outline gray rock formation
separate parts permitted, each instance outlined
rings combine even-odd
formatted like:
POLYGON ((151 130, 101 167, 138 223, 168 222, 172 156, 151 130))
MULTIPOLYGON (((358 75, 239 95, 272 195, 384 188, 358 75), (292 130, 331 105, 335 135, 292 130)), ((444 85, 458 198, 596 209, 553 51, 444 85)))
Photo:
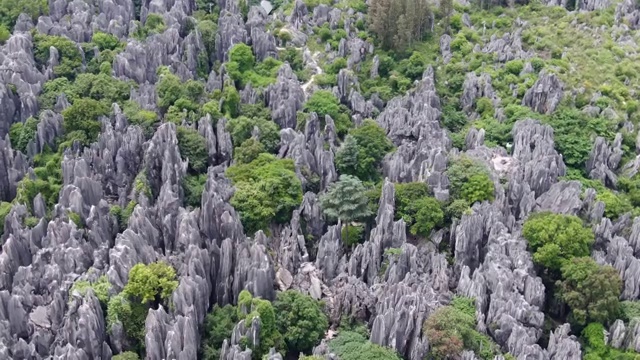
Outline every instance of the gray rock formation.
POLYGON ((463 93, 460 100, 460 104, 465 112, 468 114, 472 113, 476 100, 482 97, 488 98, 492 101, 494 108, 498 108, 500 105, 500 101, 491 84, 491 76, 485 73, 478 76, 472 72, 467 74, 463 86, 463 93))
POLYGON ((621 160, 623 154, 622 147, 622 134, 618 132, 613 142, 609 145, 605 139, 601 137, 597 137, 586 164, 586 170, 590 178, 599 180, 607 186, 615 188, 617 183, 617 177, 615 173, 621 160))
POLYGON ((425 72, 416 89, 405 96, 392 99, 387 105, 386 109, 378 116, 377 121, 397 147, 396 151, 385 158, 383 166, 383 173, 392 181, 397 182, 426 181, 438 200, 448 198, 448 181, 443 173, 446 169, 448 153, 451 147, 451 142, 445 130, 441 127, 439 122, 441 114, 439 97, 436 95, 433 69, 429 68, 425 72))
POLYGON ((295 74, 288 64, 284 64, 278 71, 277 81, 266 89, 265 96, 266 105, 271 109, 271 114, 274 121, 283 129, 296 127, 297 119, 297 111, 301 109, 305 99, 305 95, 301 87, 295 74))
POLYGON ((554 111, 561 101, 563 97, 564 85, 555 74, 549 74, 543 71, 540 74, 538 79, 530 89, 526 91, 522 101, 522 105, 527 106, 536 111, 542 114, 550 114, 554 111))
POLYGON ((458 294, 476 298, 478 328, 487 329, 499 345, 503 346, 513 355, 520 358, 534 357, 538 358, 543 356, 543 351, 536 343, 541 334, 545 315, 540 310, 544 303, 544 286, 541 280, 536 274, 525 240, 510 233, 505 223, 511 223, 510 216, 505 217, 496 206, 484 203, 474 205, 472 215, 464 215, 452 234, 455 250, 455 269, 459 269, 458 294), (481 248, 484 256, 480 257, 481 248))

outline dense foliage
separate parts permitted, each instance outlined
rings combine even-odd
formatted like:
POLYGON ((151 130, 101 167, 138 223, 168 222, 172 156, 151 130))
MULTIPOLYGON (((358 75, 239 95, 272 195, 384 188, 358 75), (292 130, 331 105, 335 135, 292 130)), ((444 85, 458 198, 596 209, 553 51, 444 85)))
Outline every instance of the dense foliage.
POLYGON ((337 337, 329 342, 329 347, 341 360, 400 360, 401 358, 393 350, 374 344, 369 341, 360 333, 347 331, 344 331, 339 333, 337 337))
POLYGON ((288 221, 291 216, 291 211, 302 202, 302 188, 300 180, 296 176, 292 160, 278 159, 274 156, 263 153, 250 163, 231 166, 227 171, 227 175, 233 182, 236 190, 230 202, 239 213, 243 224, 248 233, 253 233, 258 230, 267 230, 269 224, 273 221, 282 223, 288 221))
POLYGON ((475 306, 472 299, 460 297, 455 297, 451 305, 442 307, 428 317, 423 326, 423 330, 430 342, 431 346, 430 354, 437 359, 455 358, 460 355, 464 349, 470 349, 474 351, 477 356, 484 360, 490 360, 500 353, 499 348, 488 336, 481 333, 476 330, 475 306))
POLYGON ((589 322, 596 322, 607 324, 618 316, 620 308, 619 299, 622 287, 622 283, 617 270, 608 265, 604 266, 598 264, 592 259, 588 257, 574 258, 562 266, 562 275, 563 279, 560 285, 560 295, 562 299, 571 309, 571 318, 576 324, 584 325, 589 322))
POLYGON ((494 187, 493 183, 489 177, 488 171, 485 166, 477 161, 465 156, 462 156, 451 161, 447 170, 447 174, 450 182, 450 190, 451 194, 454 199, 463 199, 469 204, 480 201, 489 200, 493 200, 494 196, 494 187))
POLYGON ((324 336, 326 327, 328 329, 328 321, 327 317, 323 312, 320 302, 315 300, 309 296, 293 290, 289 290, 284 292, 278 293, 277 298, 273 305, 276 313, 278 314, 276 321, 279 331, 283 335, 287 350, 289 353, 309 352, 324 336))
POLYGON ((535 262, 555 272, 559 271, 566 262, 574 257, 588 256, 590 252, 590 247, 594 240, 594 236, 590 229, 584 227, 581 220, 575 216, 564 215, 549 213, 538 213, 530 216, 523 226, 522 234, 526 238, 533 253, 533 258, 535 262))
POLYGON ((359 177, 362 181, 379 179, 380 174, 380 164, 385 155, 393 148, 383 129, 378 126, 374 121, 367 120, 361 126, 354 129, 349 132, 336 155, 336 167, 341 174, 351 175, 359 177))

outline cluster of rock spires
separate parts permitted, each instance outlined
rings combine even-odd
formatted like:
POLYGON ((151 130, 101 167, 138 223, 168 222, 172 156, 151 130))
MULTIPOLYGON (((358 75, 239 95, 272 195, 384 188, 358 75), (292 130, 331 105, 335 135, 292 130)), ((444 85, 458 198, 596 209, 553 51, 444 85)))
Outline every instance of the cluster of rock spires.
MULTIPOLYGON (((496 185, 495 201, 476 205, 451 227, 445 240, 441 231, 419 246, 408 242, 404 220, 395 221, 394 182, 424 181, 439 200, 449 199, 446 171, 453 143, 441 123, 441 104, 435 89, 434 69, 427 69, 413 91, 384 103, 375 96, 368 101, 360 94, 357 78, 351 74, 372 50, 372 45, 357 37, 350 25, 363 15, 354 13, 345 24, 349 37, 340 41, 338 54, 348 58, 348 68, 341 71, 334 92, 353 112, 355 122, 381 111, 376 120, 397 148, 383 160, 384 183, 375 225, 366 241, 348 252, 342 244, 340 223, 331 226, 324 221, 316 193, 308 191, 289 223, 271 237, 259 232, 250 238, 245 234, 238 214, 229 202, 234 190, 224 171, 233 158, 233 147, 223 118, 213 127, 209 116, 193 125, 206 140, 210 166, 199 209, 185 209, 182 185, 188 165, 181 158, 174 124, 162 124, 148 141, 141 128, 130 123, 117 104, 112 107, 110 116, 102 119, 102 133, 91 147, 67 149, 62 162, 63 183, 56 206, 48 210, 41 194, 30 204, 15 204, 5 219, 0 266, 0 357, 19 359, 108 359, 128 347, 121 323, 108 329, 99 300, 91 290, 84 294, 69 291, 74 282, 106 275, 115 293, 122 289, 134 264, 164 260, 175 266, 180 280, 167 308, 150 309, 145 322, 145 344, 148 359, 195 359, 200 345, 200 328, 211 305, 236 304, 240 291, 247 289, 256 297, 274 300, 276 290, 296 289, 326 302, 332 327, 346 317, 369 323, 372 342, 393 348, 406 359, 422 360, 429 352, 429 342, 422 330, 423 321, 457 294, 475 298, 478 330, 489 334, 504 349, 520 359, 580 359, 580 345, 566 323, 552 331, 546 349, 537 344, 543 333, 545 291, 520 232, 523 219, 536 210, 586 216, 595 226, 598 262, 616 267, 624 281, 623 299, 638 299, 640 293, 640 218, 625 216, 614 222, 603 216, 604 204, 595 199, 595 192, 574 181, 559 181, 566 171, 562 156, 555 151, 553 129, 536 121, 522 118, 513 128, 513 151, 484 146, 484 130, 470 132, 466 140, 466 154, 488 164, 496 185), (137 204, 123 232, 110 211, 110 205, 126 206, 133 199, 137 204), (436 247, 442 240, 452 250, 453 266, 436 247), (29 212, 41 220, 33 227, 24 225, 29 212), (318 240, 317 249, 307 249, 305 234, 318 240), (70 219, 69 211, 80 215, 83 228, 70 219), (142 190, 136 183, 141 173, 148 180, 142 190), (509 180, 507 188, 499 184, 505 178, 509 180)), ((143 41, 128 39, 136 27, 133 0, 102 0, 93 2, 50 0, 49 15, 40 17, 36 24, 21 14, 13 34, 0 49, 0 166, 0 200, 13 201, 19 180, 32 174, 28 161, 62 134, 62 111, 69 103, 62 97, 56 109, 40 112, 36 135, 24 154, 12 148, 7 134, 11 124, 39 114, 37 97, 59 59, 54 50, 46 67, 38 69, 33 57, 31 29, 81 42, 89 41, 94 31, 105 31, 128 41, 125 50, 114 59, 112 75, 139 83, 131 98, 144 109, 156 110, 156 67, 167 66, 183 80, 195 77, 198 53, 206 51, 200 32, 180 33, 197 5, 188 0, 142 2, 140 11, 142 23, 150 13, 162 14, 168 29, 143 41)), ((303 184, 315 173, 321 192, 338 178, 333 159, 338 145, 334 119, 310 116, 303 131, 295 131, 299 111, 308 95, 287 63, 279 69, 277 80, 260 95, 251 88, 242 90, 245 103, 263 101, 282 130, 279 157, 292 159, 303 184)), ((343 11, 321 4, 310 13, 302 1, 297 0, 290 16, 266 14, 261 7, 251 7, 245 24, 237 2, 221 0, 215 52, 216 60, 226 61, 230 47, 242 41, 250 44, 259 60, 277 54, 276 41, 265 25, 274 17, 284 20, 293 44, 305 45, 309 24, 337 29, 343 11)), ((615 188, 621 155, 621 134, 610 144, 598 137, 585 168, 590 177, 615 188)), ((564 86, 556 75, 542 73, 521 102, 539 113, 552 113, 563 98, 564 86)), ((472 116, 474 101, 483 96, 492 100, 498 120, 501 106, 488 74, 467 74, 461 105, 472 116)), ((260 319, 236 324, 232 337, 224 342, 221 360, 251 359, 251 351, 241 348, 239 338, 260 339, 260 319)), ((492 40, 477 51, 496 54, 500 62, 530 57, 521 44, 519 31, 492 40)), ((606 340, 614 348, 640 350, 640 323, 625 324, 619 320, 610 327, 606 340)), ((634 2, 627 0, 619 5, 615 16, 638 28, 640 16, 634 2)), ((226 76, 211 71, 206 90, 222 89, 226 76)), ((579 1, 581 10, 604 9, 608 1, 579 1)), ((451 56, 449 35, 442 36, 440 46, 445 63, 451 56)), ((317 355, 333 358, 324 342, 313 351, 317 355)), ((476 359, 474 352, 465 351, 462 359, 476 359)), ((274 351, 267 358, 282 359, 274 351)))

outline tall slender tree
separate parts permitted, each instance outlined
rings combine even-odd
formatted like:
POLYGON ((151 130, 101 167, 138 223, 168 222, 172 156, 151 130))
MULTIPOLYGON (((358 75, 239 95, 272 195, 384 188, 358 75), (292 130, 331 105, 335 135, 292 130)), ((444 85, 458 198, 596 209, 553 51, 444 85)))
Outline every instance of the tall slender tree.
POLYGON ((371 214, 368 205, 368 199, 366 195, 366 190, 362 183, 357 177, 348 175, 341 175, 338 182, 331 185, 326 194, 320 197, 321 206, 325 215, 331 219, 343 221, 346 227, 346 237, 348 238, 350 222, 364 218, 371 214))

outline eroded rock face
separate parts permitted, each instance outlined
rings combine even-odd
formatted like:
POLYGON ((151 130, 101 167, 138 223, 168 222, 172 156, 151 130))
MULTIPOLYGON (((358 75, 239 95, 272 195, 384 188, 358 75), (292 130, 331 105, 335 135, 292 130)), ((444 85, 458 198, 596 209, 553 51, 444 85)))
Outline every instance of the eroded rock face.
POLYGON ((383 166, 384 174, 389 177, 390 181, 399 182, 425 181, 433 191, 438 199, 448 199, 448 181, 443 173, 446 169, 448 153, 451 147, 451 142, 446 132, 440 125, 440 101, 435 90, 434 76, 433 69, 429 68, 424 74, 423 78, 414 91, 405 96, 392 99, 387 105, 386 109, 378 116, 377 121, 397 147, 396 151, 385 158, 383 166))
POLYGON ((541 279, 536 274, 530 254, 525 240, 516 235, 511 234, 507 225, 512 221, 505 217, 493 204, 474 205, 472 214, 463 216, 454 233, 455 261, 454 270, 459 270, 458 294, 476 298, 478 328, 487 329, 493 338, 516 357, 543 357, 543 351, 536 343, 541 334, 544 317, 541 308, 544 303, 544 286, 541 279), (480 248, 487 253, 480 257, 480 248))
POLYGON ((563 97, 564 85, 555 74, 548 74, 543 71, 540 74, 538 79, 530 89, 526 91, 522 101, 522 105, 527 106, 536 111, 542 114, 550 114, 557 108, 563 97))
POLYGON ((295 74, 287 63, 279 69, 276 83, 268 86, 265 95, 266 104, 271 110, 271 114, 274 121, 283 129, 296 127, 297 119, 297 111, 301 109, 305 99, 305 95, 301 87, 295 74))
POLYGON ((599 180, 607 186, 615 188, 617 183, 617 177, 615 173, 617 169, 623 154, 622 148, 622 134, 618 133, 613 142, 609 145, 605 139, 601 137, 597 137, 586 164, 586 170, 590 178, 599 180))

